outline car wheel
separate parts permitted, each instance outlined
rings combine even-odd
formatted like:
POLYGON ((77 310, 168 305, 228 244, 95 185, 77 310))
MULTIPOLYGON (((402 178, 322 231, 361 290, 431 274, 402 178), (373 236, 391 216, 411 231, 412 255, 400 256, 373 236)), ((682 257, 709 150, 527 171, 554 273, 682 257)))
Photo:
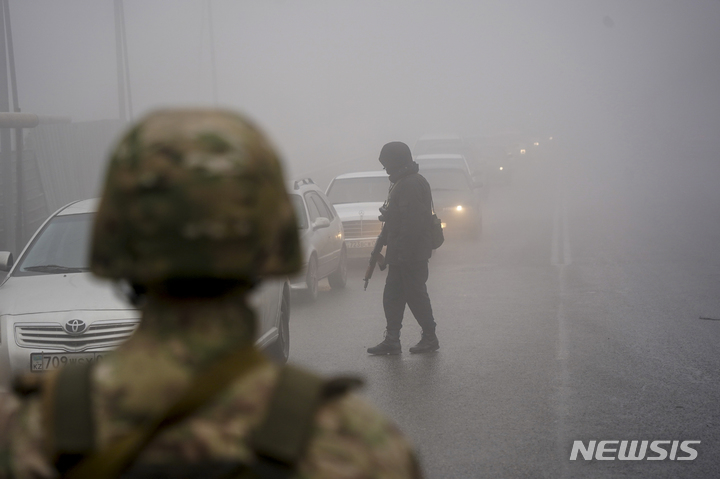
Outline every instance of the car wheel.
POLYGON ((318 269, 317 260, 315 256, 311 256, 311 257, 308 263, 306 279, 306 286, 305 297, 308 301, 313 302, 317 299, 318 295, 318 269))
POLYGON ((278 322, 277 320, 278 335, 277 339, 268 348, 268 353, 270 357, 280 364, 284 364, 288 361, 289 355, 290 340, 289 323, 289 319, 290 313, 288 293, 284 290, 278 314, 278 322))
POLYGON ((337 269, 328 277, 328 281, 332 289, 342 289, 346 286, 347 280, 347 252, 344 246, 341 251, 339 263, 337 269))

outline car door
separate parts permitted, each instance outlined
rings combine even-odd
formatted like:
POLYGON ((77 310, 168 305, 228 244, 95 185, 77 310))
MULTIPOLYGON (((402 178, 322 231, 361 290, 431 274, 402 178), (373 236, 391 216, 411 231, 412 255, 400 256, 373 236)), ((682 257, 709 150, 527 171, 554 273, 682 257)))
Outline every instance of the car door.
POLYGON ((327 267, 328 243, 330 242, 329 235, 330 235, 329 228, 324 228, 314 229, 313 225, 318 218, 323 217, 316 203, 312 198, 313 192, 309 192, 304 195, 306 202, 310 220, 310 226, 309 239, 312 243, 317 254, 318 260, 318 278, 326 276, 327 267))
POLYGON ((328 260, 329 274, 336 270, 339 262, 342 246, 344 242, 343 236, 342 223, 340 219, 327 199, 316 192, 313 196, 313 201, 315 201, 321 214, 326 216, 330 221, 329 233, 330 233, 329 241, 328 260))
POLYGON ((318 262, 319 276, 324 277, 330 274, 333 270, 333 266, 337 261, 334 246, 336 239, 337 232, 333 229, 332 224, 333 216, 328 208, 317 193, 313 192, 309 192, 305 195, 309 210, 317 212, 318 217, 326 218, 331 223, 329 228, 321 228, 315 231, 316 247, 318 254, 318 262))

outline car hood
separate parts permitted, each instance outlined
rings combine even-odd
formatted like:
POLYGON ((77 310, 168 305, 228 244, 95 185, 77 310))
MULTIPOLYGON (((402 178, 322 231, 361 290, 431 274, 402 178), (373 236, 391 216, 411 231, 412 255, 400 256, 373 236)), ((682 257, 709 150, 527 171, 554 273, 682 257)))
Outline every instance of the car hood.
POLYGON ((372 220, 377 220, 377 218, 380 214, 379 209, 383 204, 383 202, 363 202, 361 203, 346 203, 333 205, 342 221, 361 220, 359 219, 372 220))
POLYGON ((108 281, 98 279, 89 273, 72 273, 70 274, 56 274, 10 277, 0 288, 0 314, 9 314, 13 315, 80 310, 130 310, 134 309, 131 305, 123 300, 108 281))

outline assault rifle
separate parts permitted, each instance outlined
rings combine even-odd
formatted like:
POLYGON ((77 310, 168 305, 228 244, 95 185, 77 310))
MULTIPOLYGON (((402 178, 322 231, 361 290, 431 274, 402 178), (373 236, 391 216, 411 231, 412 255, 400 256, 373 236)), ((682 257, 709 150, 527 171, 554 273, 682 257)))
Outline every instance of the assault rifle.
POLYGON ((365 274, 364 283, 364 290, 366 290, 375 268, 377 264, 382 272, 387 266, 385 259, 381 253, 385 240, 384 236, 385 230, 385 224, 381 232, 377 239, 371 254, 368 267, 365 274))

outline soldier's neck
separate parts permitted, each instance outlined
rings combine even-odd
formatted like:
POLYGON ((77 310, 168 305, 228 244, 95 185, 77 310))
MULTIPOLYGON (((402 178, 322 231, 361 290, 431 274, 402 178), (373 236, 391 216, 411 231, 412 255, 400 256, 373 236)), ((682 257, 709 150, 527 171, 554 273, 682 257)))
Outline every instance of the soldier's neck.
POLYGON ((247 292, 242 291, 216 298, 178 298, 149 294, 142 308, 143 319, 137 333, 153 335, 165 341, 179 340, 192 349, 215 351, 252 345, 254 340, 256 327, 254 314, 247 304, 247 292))

